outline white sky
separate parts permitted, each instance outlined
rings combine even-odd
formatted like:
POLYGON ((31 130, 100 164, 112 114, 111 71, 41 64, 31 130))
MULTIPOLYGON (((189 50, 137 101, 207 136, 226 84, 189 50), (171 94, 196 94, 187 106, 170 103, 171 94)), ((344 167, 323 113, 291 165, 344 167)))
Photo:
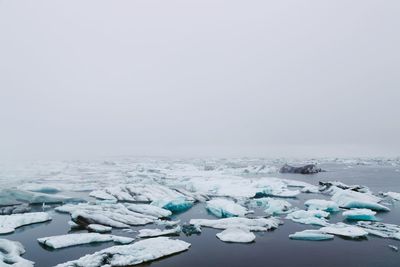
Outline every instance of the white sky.
POLYGON ((400 0, 286 1, 185 0, 77 1, 28 1, 0 0, 0 158, 24 157, 43 158, 70 157, 74 158, 113 155, 222 156, 391 156, 400 154, 400 0))

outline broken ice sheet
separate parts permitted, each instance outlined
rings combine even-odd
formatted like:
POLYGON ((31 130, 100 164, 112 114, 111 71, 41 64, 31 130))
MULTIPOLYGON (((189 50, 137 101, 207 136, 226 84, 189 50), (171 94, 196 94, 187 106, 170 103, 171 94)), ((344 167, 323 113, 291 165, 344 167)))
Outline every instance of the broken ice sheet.
POLYGON ((257 218, 253 219, 240 217, 232 217, 226 218, 213 220, 205 219, 191 219, 189 224, 195 225, 213 228, 220 229, 234 228, 238 228, 247 229, 251 231, 267 231, 278 227, 280 223, 280 220, 274 217, 266 218, 257 218))
POLYGON ((255 235, 246 228, 242 228, 235 227, 231 228, 228 228, 221 232, 216 234, 217 237, 222 241, 226 242, 243 243, 249 243, 254 241, 255 239, 255 235))
POLYGON ((16 228, 26 225, 44 222, 51 220, 51 218, 49 214, 45 212, 34 212, 30 213, 17 214, 7 215, 0 215, 0 234, 6 234, 14 232, 16 228))
POLYGON ((358 223, 357 221, 357 226, 361 227, 370 234, 373 235, 385 238, 391 238, 395 239, 400 240, 400 226, 398 225, 385 223, 377 222, 363 221, 359 221, 358 223))
POLYGON ((243 216, 248 212, 246 208, 238 204, 231 200, 221 198, 217 198, 206 202, 206 209, 216 216, 222 218, 241 216, 243 216))

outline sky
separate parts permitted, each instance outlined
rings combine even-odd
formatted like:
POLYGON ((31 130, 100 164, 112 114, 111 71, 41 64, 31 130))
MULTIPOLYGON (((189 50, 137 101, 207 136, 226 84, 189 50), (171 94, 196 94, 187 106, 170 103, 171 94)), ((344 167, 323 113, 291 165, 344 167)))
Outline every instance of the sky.
POLYGON ((0 0, 0 158, 76 158, 127 155, 140 156, 266 156, 302 156, 313 157, 336 156, 400 156, 400 1, 342 0, 333 1, 315 0, 260 1, 214 0, 192 1, 188 0, 74 1, 28 1, 0 0))

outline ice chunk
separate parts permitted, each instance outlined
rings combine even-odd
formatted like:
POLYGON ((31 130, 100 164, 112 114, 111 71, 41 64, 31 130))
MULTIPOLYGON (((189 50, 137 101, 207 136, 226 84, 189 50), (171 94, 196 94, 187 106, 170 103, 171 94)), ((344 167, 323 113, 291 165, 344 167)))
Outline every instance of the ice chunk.
POLYGON ((377 222, 363 221, 359 221, 358 223, 357 221, 357 226, 361 227, 370 234, 385 238, 391 238, 400 240, 400 226, 398 225, 385 223, 377 222))
POLYGON ((216 198, 218 199, 213 199, 207 202, 206 207, 211 213, 218 217, 223 218, 230 217, 243 216, 248 212, 246 208, 238 204, 231 200, 220 198, 216 198))
POLYGON ((329 240, 334 238, 334 236, 330 234, 327 234, 319 230, 305 230, 303 231, 298 232, 289 235, 289 238, 297 240, 303 240, 316 241, 329 240))
POLYGON ((127 204, 126 206, 129 210, 140 213, 152 216, 159 218, 167 217, 173 214, 172 213, 170 210, 169 210, 158 207, 153 205, 145 204, 127 204))
POLYGON ((292 205, 288 202, 287 201, 282 199, 266 198, 256 198, 258 199, 253 199, 251 203, 255 204, 257 206, 266 208, 265 213, 269 215, 280 215, 289 212, 292 205))
POLYGON ((14 232, 16 227, 17 228, 26 225, 44 222, 51 220, 51 218, 49 214, 44 212, 35 212, 31 213, 18 214, 6 215, 1 215, 0 218, 0 234, 6 234, 14 232))
POLYGON ((88 230, 91 231, 99 233, 103 233, 110 232, 112 229, 112 227, 110 227, 98 224, 89 224, 87 227, 88 230))
POLYGON ((183 197, 177 197, 179 198, 171 199, 166 199, 155 201, 154 201, 150 204, 170 211, 175 213, 178 212, 186 211, 187 210, 193 206, 193 201, 187 199, 183 197))
POLYGON ((308 200, 304 203, 308 210, 321 210, 330 212, 334 212, 339 211, 339 207, 337 203, 333 201, 326 200, 320 199, 311 199, 309 200, 308 200))
POLYGON ((393 199, 399 201, 400 201, 400 193, 394 192, 388 192, 383 194, 384 196, 388 196, 393 199))
POLYGON ((180 220, 175 221, 169 220, 157 220, 154 222, 158 225, 163 225, 167 227, 172 227, 178 225, 180 222, 180 220))
POLYGON ((5 267, 9 266, 22 267, 32 267, 34 266, 34 262, 24 259, 19 255, 25 254, 25 250, 22 244, 18 242, 5 239, 0 239, 0 266, 5 267))
POLYGON ((249 243, 254 241, 255 239, 255 235, 246 228, 228 228, 223 231, 215 235, 222 241, 226 242, 245 243, 249 243))
POLYGON ((129 245, 111 247, 94 253, 94 254, 87 255, 77 260, 57 265, 56 267, 85 267, 126 266, 135 265, 178 253, 186 250, 190 247, 189 243, 179 240, 175 240, 165 237, 158 237, 139 241, 129 245))
POLYGON ((359 227, 345 224, 343 223, 339 223, 335 224, 332 224, 328 226, 320 228, 319 230, 325 233, 352 238, 357 238, 364 237, 369 234, 368 233, 368 232, 359 227))
POLYGON ((54 236, 39 238, 38 241, 41 244, 54 249, 58 249, 67 247, 80 245, 94 243, 104 242, 108 242, 113 241, 118 243, 127 244, 133 242, 134 239, 126 237, 123 237, 105 234, 93 233, 78 233, 76 234, 70 234, 64 235, 54 236))
POLYGON ((29 212, 32 209, 26 204, 23 204, 19 205, 15 205, 3 207, 0 207, 0 215, 4 215, 17 214, 29 212))
POLYGON ((327 193, 332 195, 338 191, 343 190, 349 190, 358 192, 371 194, 371 192, 369 188, 365 186, 361 185, 348 185, 338 181, 331 181, 325 182, 319 181, 320 188, 318 189, 322 192, 327 193))
POLYGON ((376 212, 369 209, 352 209, 346 211, 342 214, 345 219, 350 220, 355 220, 372 221, 376 221, 377 219, 375 216, 376 212))
POLYGON ((179 226, 172 229, 161 230, 159 229, 143 229, 139 230, 138 238, 139 237, 143 238, 148 237, 153 237, 169 235, 179 235, 181 231, 181 229, 179 226))
POLYGON ((196 225, 186 224, 182 226, 182 232, 187 236, 189 236, 193 234, 197 234, 197 235, 201 233, 202 232, 201 227, 200 225, 196 225))
POLYGON ((90 193, 89 196, 102 200, 110 200, 112 201, 117 200, 114 196, 102 190, 95 190, 90 193))
POLYGON ((392 245, 388 245, 388 247, 397 252, 399 250, 398 246, 392 245))
POLYGON ((286 218, 298 223, 315 225, 324 226, 328 225, 326 218, 329 216, 329 213, 321 210, 297 210, 290 213, 286 216, 286 218))
POLYGON ((280 222, 277 218, 273 217, 269 218, 260 218, 252 219, 240 217, 229 217, 231 218, 226 218, 214 220, 204 219, 191 219, 189 224, 219 229, 236 228, 242 228, 247 229, 251 231, 266 231, 278 227, 280 222))
POLYGON ((345 208, 365 208, 378 211, 390 211, 390 209, 378 203, 381 199, 375 196, 365 193, 360 193, 355 191, 349 190, 339 190, 332 196, 332 200, 336 202, 340 207, 345 208))
POLYGON ((313 174, 324 171, 320 168, 319 168, 314 164, 309 164, 304 166, 298 167, 291 166, 287 164, 284 164, 279 171, 281 173, 289 173, 308 174, 313 174))

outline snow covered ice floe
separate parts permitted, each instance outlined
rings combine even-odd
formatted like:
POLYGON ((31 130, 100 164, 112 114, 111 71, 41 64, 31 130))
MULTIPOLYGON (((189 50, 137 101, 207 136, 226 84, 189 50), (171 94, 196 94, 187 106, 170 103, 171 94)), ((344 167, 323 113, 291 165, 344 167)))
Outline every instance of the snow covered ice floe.
POLYGON ((153 237, 169 235, 179 235, 181 231, 181 227, 177 226, 177 227, 170 229, 163 230, 157 229, 141 229, 140 228, 139 233, 137 236, 141 238, 153 237))
POLYGON ((222 218, 232 217, 243 216, 248 212, 246 208, 238 204, 231 200, 221 198, 218 198, 207 201, 206 206, 207 210, 209 211, 216 216, 222 218))
POLYGON ((293 234, 290 234, 289 237, 290 239, 301 240, 315 241, 330 240, 334 238, 334 236, 330 234, 328 234, 319 230, 302 230, 304 231, 297 232, 293 234))
POLYGON ((342 214, 345 219, 350 220, 355 220, 372 221, 376 221, 377 219, 375 216, 376 212, 369 209, 353 209, 345 211, 342 214))
POLYGON ((133 238, 118 236, 105 234, 95 233, 77 233, 75 234, 70 234, 54 236, 39 238, 38 241, 41 244, 54 249, 58 249, 68 247, 80 245, 93 243, 108 242, 112 241, 116 243, 125 244, 133 243, 134 239, 133 238))
POLYGON ((355 238, 359 238, 364 237, 368 235, 368 232, 359 227, 342 223, 338 223, 336 224, 331 224, 328 226, 320 228, 319 231, 326 233, 340 236, 344 237, 355 238))
POLYGON ((0 218, 0 234, 6 234, 14 232, 16 228, 26 225, 44 222, 51 220, 51 218, 49 214, 45 212, 34 212, 32 213, 15 214, 9 215, 1 215, 0 218))
POLYGON ((400 226, 398 225, 385 223, 377 222, 363 221, 359 221, 358 223, 357 221, 357 226, 362 228, 370 234, 373 235, 385 238, 390 238, 400 240, 400 226))
POLYGON ((364 208, 373 210, 378 211, 389 211, 391 210, 387 207, 378 203, 382 199, 371 194, 365 193, 360 193, 355 191, 349 190, 339 190, 332 196, 332 200, 336 202, 340 207, 345 208, 364 208))
POLYGON ((145 204, 126 204, 126 206, 129 210, 140 213, 152 216, 159 218, 163 218, 172 215, 172 212, 169 210, 158 207, 153 205, 145 204))
POLYGON ((171 239, 166 237, 158 237, 139 241, 129 245, 115 246, 84 256, 77 260, 71 261, 57 265, 56 267, 94 267, 117 266, 126 266, 135 265, 154 260, 181 252, 185 251, 190 248, 190 244, 184 241, 171 239))
POLYGON ((274 217, 266 218, 257 218, 253 219, 241 217, 232 217, 226 218, 213 220, 205 219, 191 219, 190 224, 194 225, 207 227, 219 229, 238 228, 247 229, 251 231, 267 231, 278 227, 280 223, 280 220, 274 217))
POLYGON ((269 215, 279 215, 287 213, 290 211, 292 205, 287 201, 282 199, 276 199, 267 197, 265 198, 259 198, 251 200, 251 204, 258 207, 262 207, 265 208, 264 212, 269 215))
POLYGON ((3 267, 32 267, 34 266, 34 262, 25 259, 20 256, 25 253, 25 250, 23 246, 20 242, 8 240, 6 239, 0 239, 0 266, 3 267))
POLYGON ((339 207, 337 203, 333 201, 320 199, 308 199, 304 204, 307 208, 309 210, 321 210, 329 212, 335 212, 339 211, 339 207))
POLYGON ((326 219, 329 215, 329 213, 321 210, 297 210, 290 213, 286 216, 286 218, 298 223, 323 226, 329 225, 326 219))
POLYGON ((234 227, 236 228, 228 228, 221 232, 216 234, 217 237, 222 241, 226 242, 243 243, 249 243, 254 241, 255 239, 255 235, 246 228, 240 228, 234 227))

